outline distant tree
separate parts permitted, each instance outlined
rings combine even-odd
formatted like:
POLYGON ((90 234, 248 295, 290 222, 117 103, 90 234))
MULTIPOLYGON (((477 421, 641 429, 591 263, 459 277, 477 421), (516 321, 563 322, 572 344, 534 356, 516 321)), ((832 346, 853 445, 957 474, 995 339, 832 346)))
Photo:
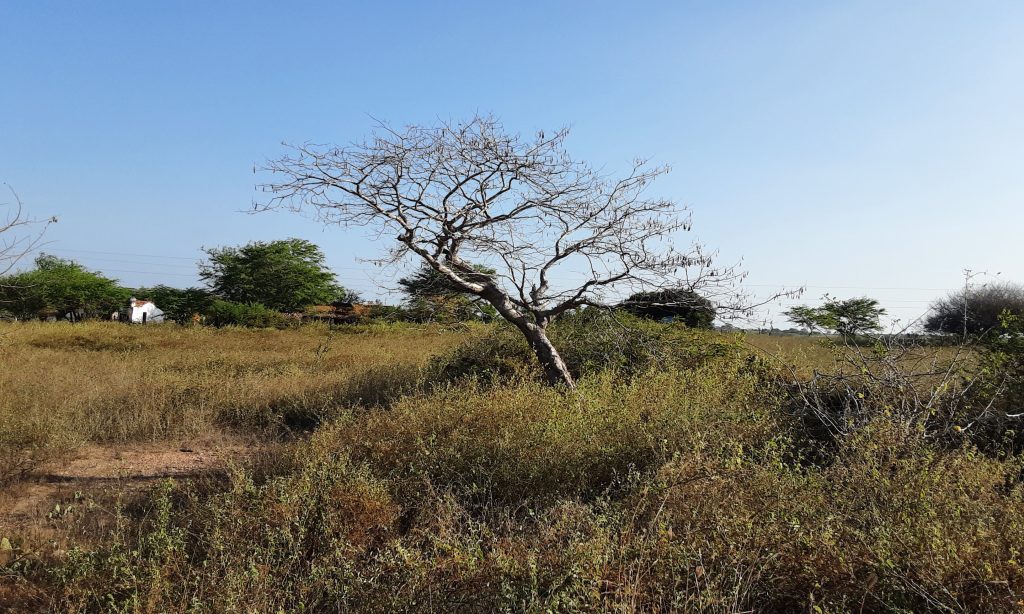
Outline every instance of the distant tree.
POLYGON ((152 301, 159 308, 165 313, 167 318, 179 323, 189 323, 195 314, 205 314, 212 306, 215 298, 208 290, 201 288, 192 288, 180 289, 162 285, 158 285, 150 288, 138 288, 132 293, 138 298, 152 301))
MULTIPOLYGON (((461 321, 477 319, 488 319, 497 315, 493 307, 477 297, 467 293, 438 271, 426 265, 422 265, 413 275, 399 279, 399 283, 405 296, 403 306, 412 319, 420 321, 461 321)), ((473 268, 481 274, 494 275, 495 270, 477 265, 473 268)))
POLYGON ((806 306, 797 306, 790 309, 784 313, 790 321, 804 329, 809 335, 816 328, 819 318, 818 309, 806 306))
POLYGON ((840 300, 827 297, 825 304, 819 307, 797 306, 784 313, 791 321, 806 328, 831 331, 848 338, 867 333, 881 330, 880 317, 886 313, 884 308, 879 307, 877 300, 865 297, 840 300))
POLYGON ((100 273, 88 270, 78 263, 49 255, 43 254, 36 258, 34 269, 4 278, 0 282, 0 299, 5 305, 7 310, 21 317, 34 317, 46 312, 52 312, 60 318, 70 313, 77 317, 84 313, 91 316, 105 314, 126 303, 130 291, 119 286, 116 280, 104 276, 100 273))
POLYGON ((630 296, 618 306, 640 317, 659 320, 670 318, 674 321, 683 323, 692 328, 712 328, 716 313, 714 305, 707 299, 694 291, 683 288, 637 293, 630 296))
POLYGON ((225 247, 204 249, 209 261, 200 264, 200 276, 208 285, 213 294, 222 299, 238 303, 259 303, 271 309, 281 311, 297 311, 314 304, 326 304, 343 300, 353 301, 356 295, 337 284, 335 274, 325 265, 325 256, 318 246, 306 240, 293 238, 269 242, 253 242, 241 247, 225 247))
POLYGON ((933 303, 924 322, 924 327, 927 332, 980 336, 992 331, 1001 331, 1000 316, 1005 312, 1015 315, 1024 315, 1024 285, 1008 282, 965 288, 951 293, 933 303))
POLYGON ((426 265, 421 265, 411 276, 401 278, 398 282, 407 298, 415 297, 445 295, 457 295, 466 293, 444 275, 426 265))

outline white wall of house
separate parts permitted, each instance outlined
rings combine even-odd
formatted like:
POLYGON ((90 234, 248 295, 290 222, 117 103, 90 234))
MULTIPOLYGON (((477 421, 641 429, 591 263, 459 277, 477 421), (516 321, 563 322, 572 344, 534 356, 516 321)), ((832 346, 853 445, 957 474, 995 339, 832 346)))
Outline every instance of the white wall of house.
POLYGON ((131 306, 131 323, 155 323, 164 321, 164 312, 155 306, 152 302, 144 301, 132 301, 131 306))

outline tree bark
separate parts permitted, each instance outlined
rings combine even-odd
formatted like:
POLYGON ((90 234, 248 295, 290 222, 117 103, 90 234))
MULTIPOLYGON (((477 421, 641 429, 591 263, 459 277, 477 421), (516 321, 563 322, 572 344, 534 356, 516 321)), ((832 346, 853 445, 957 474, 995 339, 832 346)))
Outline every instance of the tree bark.
POLYGON ((548 338, 544 329, 535 325, 527 325, 520 328, 538 359, 543 369, 547 383, 553 386, 562 385, 569 389, 575 389, 575 382, 566 364, 554 346, 548 338))
MULTIPOLYGON (((542 367, 547 383, 552 386, 563 386, 570 390, 575 388, 575 382, 566 364, 555 347, 547 337, 545 329, 549 318, 538 322, 523 314, 501 290, 489 282, 479 289, 467 288, 467 292, 477 295, 493 306, 503 318, 514 325, 524 335, 542 367)), ((443 273, 448 273, 431 262, 431 265, 443 273)))

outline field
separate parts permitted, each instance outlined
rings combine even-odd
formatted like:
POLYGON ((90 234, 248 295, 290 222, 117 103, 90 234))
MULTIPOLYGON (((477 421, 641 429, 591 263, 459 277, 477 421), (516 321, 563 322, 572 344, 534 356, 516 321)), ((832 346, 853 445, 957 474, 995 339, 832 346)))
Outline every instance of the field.
POLYGON ((624 365, 585 369, 576 393, 558 392, 539 383, 527 365, 491 367, 489 377, 459 378, 498 355, 491 328, 375 325, 278 331, 94 324, 0 326, 0 608, 14 611, 241 612, 310 611, 704 611, 1020 611, 1024 606, 1022 462, 1012 454, 984 453, 966 441, 955 446, 912 433, 883 412, 843 438, 824 438, 796 412, 784 377, 834 367, 835 353, 817 338, 677 334, 670 342, 687 346, 682 358, 630 372, 624 365))

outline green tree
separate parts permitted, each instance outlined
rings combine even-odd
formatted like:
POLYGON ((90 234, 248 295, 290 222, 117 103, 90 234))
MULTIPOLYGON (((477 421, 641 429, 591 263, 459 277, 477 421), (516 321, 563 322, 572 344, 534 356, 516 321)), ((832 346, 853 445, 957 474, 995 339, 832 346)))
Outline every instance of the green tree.
POLYGON ((241 247, 225 247, 204 249, 209 261, 200 265, 200 276, 208 285, 213 294, 220 298, 237 303, 259 303, 271 309, 281 311, 298 311, 311 304, 327 304, 342 300, 353 300, 355 295, 337 284, 335 275, 325 264, 325 256, 318 246, 306 240, 292 238, 269 242, 253 242, 241 247))
POLYGON ((817 327, 818 315, 818 309, 806 306, 797 306, 790 309, 784 313, 790 321, 804 329, 809 334, 817 327))
POLYGON ((1015 283, 1003 282, 988 284, 978 287, 967 287, 951 293, 933 303, 924 323, 924 329, 930 332, 976 336, 981 336, 989 333, 1003 334, 1001 319, 1004 313, 1024 316, 1024 286, 1015 283))
POLYGON ((688 327, 708 329, 712 327, 716 314, 715 306, 708 299, 693 291, 683 288, 678 288, 632 294, 618 306, 640 317, 658 320, 670 318, 674 321, 685 323, 688 327))
POLYGON ((886 313, 884 308, 879 307, 877 300, 864 297, 841 300, 826 297, 826 303, 819 307, 797 306, 784 313, 791 321, 808 329, 820 329, 834 332, 846 338, 852 338, 858 335, 881 330, 880 317, 886 313))
POLYGON ((34 269, 0 279, 0 299, 4 304, 6 310, 20 317, 35 317, 48 311, 61 318, 67 314, 86 315, 104 315, 126 303, 130 291, 119 286, 116 280, 108 278, 97 272, 90 271, 78 263, 49 255, 43 254, 36 258, 34 269))
MULTIPOLYGON (((484 301, 465 292, 446 276, 427 265, 422 265, 417 271, 408 277, 401 278, 398 282, 406 296, 403 305, 412 319, 419 321, 461 321, 477 319, 490 319, 497 315, 496 310, 484 301)), ((474 264, 474 270, 485 275, 495 275, 495 270, 474 264)))

